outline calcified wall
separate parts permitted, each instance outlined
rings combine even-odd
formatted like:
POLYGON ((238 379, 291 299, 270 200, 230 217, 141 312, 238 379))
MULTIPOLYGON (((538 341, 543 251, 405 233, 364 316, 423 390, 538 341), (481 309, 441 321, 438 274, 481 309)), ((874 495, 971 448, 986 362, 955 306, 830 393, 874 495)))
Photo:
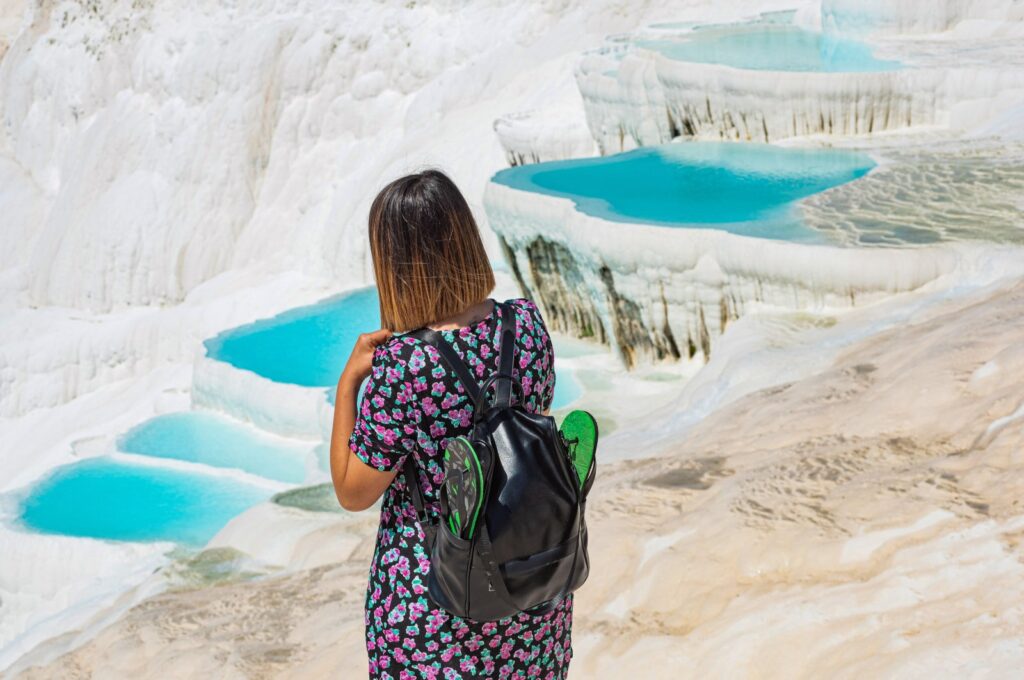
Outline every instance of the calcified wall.
POLYGON ((540 301, 552 328, 614 346, 627 366, 661 360, 711 356, 715 338, 753 305, 764 304, 793 309, 845 308, 916 288, 955 268, 958 254, 951 249, 849 249, 754 239, 711 230, 677 229, 615 223, 578 212, 570 200, 517 190, 491 182, 485 191, 485 206, 490 223, 502 241, 513 272, 527 293, 540 301))
POLYGON ((961 22, 973 20, 1004 22, 1024 22, 1024 3, 1015 0, 821 0, 821 24, 823 29, 857 33, 925 33, 949 30, 961 22))
POLYGON ((595 148, 594 141, 579 112, 569 110, 548 112, 526 111, 504 115, 494 121, 494 130, 506 154, 507 161, 510 166, 581 157, 593 155, 595 148))
POLYGON ((843 135, 862 134, 935 123, 937 116, 937 92, 943 77, 937 72, 900 71, 873 73, 823 73, 751 72, 720 65, 683 63, 652 54, 645 57, 654 61, 659 83, 663 89, 667 115, 682 135, 768 142, 777 139, 814 134, 843 135))
POLYGON ((768 142, 783 138, 813 134, 845 135, 870 133, 938 122, 940 90, 947 76, 938 70, 908 70, 872 73, 829 73, 752 71, 714 64, 701 64, 675 61, 650 50, 638 49, 624 56, 617 69, 608 69, 608 60, 599 54, 583 58, 577 70, 577 80, 584 99, 588 124, 603 153, 612 153, 643 145, 664 143, 678 136, 768 142))
POLYGON ((857 73, 793 72, 743 70, 723 65, 681 62, 647 49, 633 48, 616 59, 614 52, 600 50, 583 56, 575 73, 583 99, 587 123, 602 154, 671 141, 677 137, 767 142, 791 137, 818 134, 839 136, 875 133, 918 126, 938 125, 958 129, 977 125, 1017 101, 1007 94, 1024 89, 1024 71, 1018 65, 1012 52, 989 51, 982 64, 962 68, 927 60, 928 67, 910 67, 894 71, 857 73))
POLYGON ((659 81, 654 60, 639 59, 632 55, 599 50, 583 56, 576 70, 577 83, 583 98, 587 124, 602 153, 611 153, 646 145, 652 145, 668 141, 680 134, 667 110, 664 88, 659 81))

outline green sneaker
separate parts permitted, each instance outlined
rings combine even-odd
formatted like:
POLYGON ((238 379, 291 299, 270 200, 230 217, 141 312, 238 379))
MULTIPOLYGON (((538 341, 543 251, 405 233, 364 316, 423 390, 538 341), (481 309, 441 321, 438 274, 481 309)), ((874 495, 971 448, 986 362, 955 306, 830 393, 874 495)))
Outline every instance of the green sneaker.
POLYGON ((447 515, 444 519, 453 533, 461 538, 470 539, 474 534, 483 494, 483 475, 480 459, 469 440, 462 436, 451 439, 444 452, 445 476, 444 491, 447 497, 447 515))
POLYGON ((583 487, 593 467, 598 439, 598 427, 595 419, 589 412, 580 410, 572 410, 563 420, 559 430, 566 445, 571 459, 578 475, 580 486, 583 487))

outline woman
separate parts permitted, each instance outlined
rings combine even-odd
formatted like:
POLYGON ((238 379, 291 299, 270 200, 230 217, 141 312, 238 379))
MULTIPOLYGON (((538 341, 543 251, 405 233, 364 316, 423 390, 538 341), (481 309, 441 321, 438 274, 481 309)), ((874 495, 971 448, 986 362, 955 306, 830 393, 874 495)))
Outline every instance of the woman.
MULTIPOLYGON (((426 326, 439 330, 481 381, 497 370, 501 320, 490 294, 495 284, 476 223, 462 194, 445 174, 432 170, 396 179, 378 194, 370 209, 369 234, 383 328, 360 336, 338 383, 331 449, 332 478, 339 503, 350 511, 364 510, 384 495, 366 597, 365 626, 371 678, 565 678, 571 656, 571 594, 546 615, 532 616, 523 613, 493 622, 479 622, 458 617, 434 606, 425 591, 430 564, 423 531, 400 470, 414 464, 431 519, 436 521, 444 472, 442 454, 449 439, 469 433, 473 407, 463 386, 442 361, 436 349, 402 333, 426 326), (357 397, 363 379, 369 379, 357 410, 357 397)), ((513 376, 522 388, 521 401, 529 411, 547 413, 552 401, 555 380, 553 348, 538 308, 526 298, 509 300, 516 313, 516 360, 513 376)))

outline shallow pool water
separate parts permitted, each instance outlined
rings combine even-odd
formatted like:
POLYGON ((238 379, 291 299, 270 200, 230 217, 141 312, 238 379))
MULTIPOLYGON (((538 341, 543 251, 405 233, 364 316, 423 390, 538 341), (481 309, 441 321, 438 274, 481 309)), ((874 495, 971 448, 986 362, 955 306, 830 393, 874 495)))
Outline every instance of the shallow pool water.
POLYGON ((21 523, 38 532, 128 541, 149 541, 164 540, 196 545, 204 544, 233 517, 271 495, 270 491, 221 476, 206 475, 152 465, 137 465, 104 457, 87 459, 57 468, 33 487, 28 495, 20 502, 19 515, 21 523))
POLYGON ((816 242, 824 240, 820 232, 804 226, 794 202, 865 175, 876 165, 869 156, 855 152, 826 149, 792 149, 761 144, 690 142, 648 147, 610 156, 533 164, 501 170, 492 181, 514 188, 572 199, 581 212, 613 221, 641 223, 688 228, 713 228, 739 234, 773 239, 816 242))
POLYGON ((639 40, 635 44, 639 47, 656 51, 673 60, 711 64, 720 64, 742 69, 775 71, 844 73, 849 72, 880 72, 897 70, 903 67, 899 62, 877 58, 868 44, 851 39, 788 25, 755 24, 699 29, 674 39, 639 40))
POLYGON ((576 378, 574 372, 562 369, 559 369, 556 365, 556 378, 554 394, 551 407, 552 410, 562 408, 568 406, 582 396, 583 391, 582 386, 576 378))
POLYGON ((210 412, 188 411, 161 415, 144 422, 120 436, 117 445, 121 451, 155 457, 181 460, 225 468, 233 468, 271 479, 292 483, 302 483, 305 479, 308 448, 280 438, 274 437, 245 424, 210 412))
POLYGON ((378 300, 375 288, 367 288, 329 298, 314 304, 289 310, 276 316, 226 331, 204 342, 209 356, 239 368, 249 370, 274 381, 312 387, 326 387, 335 385, 356 340, 360 334, 380 327, 378 300))

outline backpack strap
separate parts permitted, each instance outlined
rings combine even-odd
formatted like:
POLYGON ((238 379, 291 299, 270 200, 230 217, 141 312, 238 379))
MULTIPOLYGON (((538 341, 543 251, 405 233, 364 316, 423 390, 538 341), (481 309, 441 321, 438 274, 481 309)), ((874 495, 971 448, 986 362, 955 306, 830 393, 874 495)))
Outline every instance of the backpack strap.
POLYGON ((499 598, 517 610, 519 606, 513 600, 509 592, 497 561, 494 554, 486 523, 481 523, 478 527, 475 543, 475 549, 482 562, 490 587, 499 598))
POLYGON ((499 364, 495 403, 500 406, 510 407, 513 387, 513 364, 515 349, 516 323, 515 313, 511 305, 502 304, 500 308, 502 323, 502 330, 499 348, 499 364))
POLYGON ((427 344, 434 346, 439 352, 443 360, 456 375, 462 383, 472 401, 477 404, 481 396, 480 387, 466 364, 453 348, 437 330, 424 327, 408 333, 409 335, 418 339, 427 344))
MULTIPOLYGON (((438 331, 424 326, 408 333, 408 335, 434 347, 438 350, 444 363, 456 374, 473 403, 478 404, 483 396, 480 387, 468 366, 438 331)), ((421 524, 425 528, 431 526, 428 520, 423 494, 417 479, 416 466, 407 460, 403 472, 407 488, 421 524)), ((494 301, 495 305, 502 311, 504 324, 504 305, 494 301)))
MULTIPOLYGON (((433 523, 429 521, 422 490, 418 482, 415 461, 412 453, 409 453, 403 466, 403 473, 406 486, 416 512, 419 521, 425 532, 430 528, 433 528, 433 523)), ((428 532, 428 541, 432 538, 428 532)))

